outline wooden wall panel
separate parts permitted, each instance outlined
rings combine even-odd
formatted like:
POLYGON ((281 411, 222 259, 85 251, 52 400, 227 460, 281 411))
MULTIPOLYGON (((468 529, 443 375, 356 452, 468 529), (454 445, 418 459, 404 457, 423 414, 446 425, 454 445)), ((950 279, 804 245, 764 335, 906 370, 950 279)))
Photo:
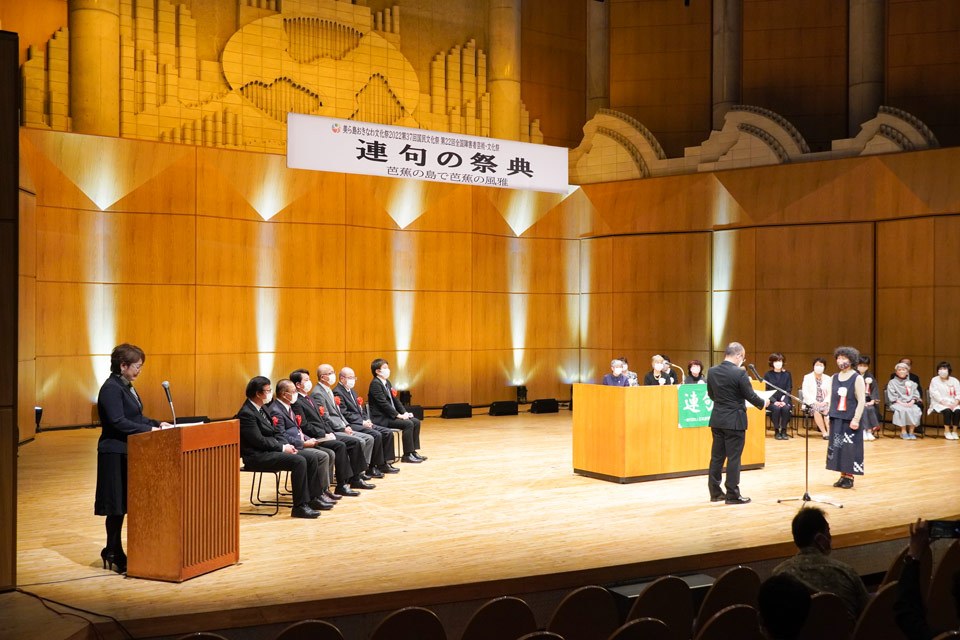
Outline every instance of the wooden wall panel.
POLYGON ((580 293, 603 293, 613 291, 614 258, 612 249, 614 237, 585 239, 580 242, 580 293))
POLYGON ((467 186, 393 178, 386 178, 346 174, 344 180, 346 223, 352 226, 431 231, 469 232, 472 228, 471 209, 472 195, 471 188, 467 186))
POLYGON ((877 223, 877 289, 892 287, 929 287, 934 284, 931 276, 934 272, 934 252, 930 250, 934 245, 934 218, 928 218, 877 223))
POLYGON ((757 291, 750 289, 733 291, 717 291, 712 293, 711 323, 712 321, 713 350, 721 354, 720 360, 727 344, 734 341, 741 342, 748 352, 752 352, 756 344, 757 330, 757 291))
POLYGON ((616 298, 616 305, 622 312, 613 314, 612 329, 614 350, 648 350, 651 354, 664 351, 677 352, 683 349, 705 351, 709 349, 709 325, 710 291, 698 292, 665 292, 623 293, 616 298))
POLYGON ((261 222, 202 217, 197 217, 197 284, 245 286, 342 288, 344 284, 344 227, 338 225, 261 222))
POLYGON ((712 290, 717 291, 751 290, 757 287, 756 271, 758 255, 757 251, 758 245, 765 252, 776 252, 776 248, 757 244, 757 229, 738 229, 737 230, 717 231, 712 234, 712 290))
POLYGON ((37 356, 79 356, 93 353, 107 356, 115 345, 124 341, 139 345, 148 353, 191 354, 195 353, 195 288, 182 285, 123 285, 40 282, 37 286, 37 356))
MULTIPOLYGON (((611 372, 609 365, 612 359, 622 354, 614 355, 611 349, 590 349, 582 348, 579 355, 580 359, 580 367, 581 381, 585 383, 598 384, 607 372, 611 372)), ((636 363, 631 363, 631 370, 637 371, 634 367, 642 367, 646 366, 644 359, 640 358, 636 363)))
POLYGON ((341 329, 345 322, 344 291, 337 289, 227 287, 202 286, 196 289, 196 337, 198 354, 228 353, 289 352, 344 352, 344 335, 341 329))
POLYGON ((232 417, 238 412, 244 402, 246 385, 251 378, 258 375, 266 375, 272 382, 276 379, 274 371, 261 371, 258 353, 232 353, 230 354, 198 354, 195 359, 198 385, 195 389, 195 408, 199 415, 206 415, 212 419, 232 417))
POLYGON ((580 365, 580 349, 523 349, 518 355, 511 349, 496 350, 475 350, 472 355, 474 370, 484 374, 475 376, 472 381, 472 395, 474 404, 485 404, 499 400, 516 400, 516 385, 522 384, 527 387, 529 402, 539 398, 555 398, 559 400, 569 400, 572 396, 572 386, 580 365))
POLYGON ((370 363, 377 358, 384 358, 391 364, 391 384, 398 389, 411 390, 413 404, 424 406, 437 406, 451 402, 478 402, 471 398, 471 381, 472 361, 477 352, 463 351, 428 351, 412 351, 402 354, 390 351, 380 351, 346 352, 345 357, 347 365, 354 369, 357 375, 357 394, 365 398, 372 378, 370 363))
POLYGON ((579 292, 580 269, 579 240, 569 240, 525 238, 513 238, 476 234, 473 243, 473 290, 490 292, 570 294, 579 292))
POLYGON ((394 351, 406 341, 408 350, 470 350, 470 332, 465 329, 471 317, 471 295, 467 292, 400 292, 347 289, 346 294, 345 336, 346 351, 394 351))
POLYGON ((580 294, 580 348, 595 349, 608 349, 612 347, 613 343, 612 325, 614 314, 623 313, 618 295, 606 293, 597 294, 580 294))
POLYGON ((472 346, 473 350, 527 348, 560 348, 573 349, 579 347, 579 325, 580 315, 578 295, 542 294, 507 294, 478 292, 473 294, 472 346))
POLYGON ((43 281, 180 284, 193 283, 196 272, 196 217, 153 214, 136 214, 39 207, 37 211, 35 241, 39 279, 43 281))
POLYGON ((471 291, 473 235, 464 233, 397 231, 349 226, 346 228, 345 261, 344 266, 346 286, 358 289, 391 290, 471 291))
POLYGON ((711 243, 710 233, 697 234, 653 235, 614 237, 612 244, 612 285, 615 292, 637 291, 642 292, 673 291, 708 291, 710 287, 711 243))
POLYGON ((757 290, 757 322, 755 348, 758 352, 784 351, 815 352, 818 348, 832 351, 836 346, 850 345, 869 353, 873 336, 873 298, 871 289, 836 289, 791 290, 781 289, 757 290))
POLYGON ((814 289, 869 288, 873 286, 873 225, 868 223, 854 224, 812 225, 775 228, 761 228, 756 230, 756 285, 758 289, 814 289))
POLYGON ((909 288, 892 287, 877 289, 877 350, 880 355, 897 355, 897 359, 904 357, 933 356, 934 291, 932 287, 909 288))

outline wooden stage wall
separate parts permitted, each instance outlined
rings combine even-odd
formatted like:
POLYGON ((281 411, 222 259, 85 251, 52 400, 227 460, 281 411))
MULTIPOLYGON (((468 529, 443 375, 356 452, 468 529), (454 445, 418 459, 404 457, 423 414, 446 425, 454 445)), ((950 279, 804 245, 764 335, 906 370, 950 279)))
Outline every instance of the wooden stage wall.
POLYGON ((152 416, 167 417, 160 381, 170 380, 179 415, 231 416, 240 405, 246 380, 261 373, 276 379, 299 367, 327 362, 356 368, 364 392, 374 356, 390 359, 397 386, 410 388, 415 404, 484 403, 513 397, 515 382, 527 384, 529 397, 569 398, 573 380, 598 381, 612 356, 628 355, 635 371, 645 371, 650 354, 666 352, 676 362, 711 359, 730 339, 739 339, 759 364, 771 350, 783 350, 798 383, 811 358, 848 343, 877 356, 882 372, 903 354, 912 356, 921 378, 928 378, 940 357, 960 363, 960 337, 956 332, 957 283, 949 278, 960 269, 960 187, 951 178, 960 168, 960 150, 951 149, 592 185, 564 196, 285 169, 284 157, 239 151, 21 129, 20 438, 32 436, 34 403, 44 407, 43 427, 94 423, 95 399, 111 349, 119 341, 137 342, 149 354, 138 387, 152 416))

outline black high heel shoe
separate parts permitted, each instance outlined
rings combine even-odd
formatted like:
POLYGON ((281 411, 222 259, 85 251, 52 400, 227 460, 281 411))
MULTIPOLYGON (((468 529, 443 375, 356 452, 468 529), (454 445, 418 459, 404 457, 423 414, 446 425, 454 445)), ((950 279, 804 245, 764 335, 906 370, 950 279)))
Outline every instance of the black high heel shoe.
POLYGON ((114 551, 104 548, 101 552, 101 558, 103 562, 103 568, 105 569, 109 568, 121 574, 126 573, 127 563, 127 559, 124 553, 121 551, 118 558, 114 551))

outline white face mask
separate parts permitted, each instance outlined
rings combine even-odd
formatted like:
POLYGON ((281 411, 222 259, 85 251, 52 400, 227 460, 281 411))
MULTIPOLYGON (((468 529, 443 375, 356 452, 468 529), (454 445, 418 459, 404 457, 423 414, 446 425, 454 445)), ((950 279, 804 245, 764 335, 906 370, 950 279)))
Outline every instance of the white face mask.
POLYGON ((619 376, 622 372, 623 371, 622 368, 618 367, 616 367, 612 369, 614 376, 619 376))
POLYGON ((346 381, 345 379, 344 385, 347 390, 352 390, 355 385, 355 380, 351 379, 347 379, 346 381))
POLYGON ((265 404, 267 404, 271 402, 273 398, 273 393, 269 391, 266 396, 264 403, 265 404))
POLYGON ((664 366, 662 363, 656 363, 652 366, 654 370, 659 372, 663 370, 664 366))
POLYGON ((699 376, 701 370, 700 367, 695 366, 690 368, 690 372, 692 376, 699 376))
POLYGON ((820 374, 818 373, 823 373, 824 369, 824 365, 820 364, 816 364, 814 367, 814 372, 820 374))
POLYGON ((944 379, 948 378, 949 374, 949 370, 947 369, 940 369, 938 372, 939 376, 944 379))
POLYGON ((313 382, 308 379, 302 383, 303 389, 303 393, 305 394, 309 393, 312 388, 312 383, 313 382))
POLYGON ((331 374, 326 375, 325 380, 330 387, 334 386, 336 382, 336 378, 335 374, 331 374))
POLYGON ((385 368, 380 370, 380 375, 385 379, 389 378, 390 372, 389 368, 385 368))
POLYGON ((782 361, 775 361, 773 364, 773 369, 777 371, 781 370, 783 365, 782 361))
POLYGON ((857 369, 858 371, 861 375, 865 375, 868 371, 868 367, 863 365, 858 365, 857 369))

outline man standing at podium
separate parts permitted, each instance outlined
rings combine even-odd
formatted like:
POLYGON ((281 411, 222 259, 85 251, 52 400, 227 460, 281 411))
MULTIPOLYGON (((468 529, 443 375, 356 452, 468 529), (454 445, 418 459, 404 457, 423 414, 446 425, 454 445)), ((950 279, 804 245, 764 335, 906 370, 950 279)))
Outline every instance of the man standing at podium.
POLYGON ((724 361, 709 370, 707 378, 707 392, 713 404, 709 425, 712 433, 712 446, 708 485, 711 502, 724 500, 726 504, 744 504, 750 502, 750 498, 741 495, 739 489, 741 458, 744 446, 747 421, 745 400, 758 408, 765 409, 769 403, 753 391, 747 372, 740 368, 745 360, 745 349, 739 342, 731 342, 726 348, 724 361), (726 493, 722 491, 720 484, 724 460, 727 462, 726 493))

